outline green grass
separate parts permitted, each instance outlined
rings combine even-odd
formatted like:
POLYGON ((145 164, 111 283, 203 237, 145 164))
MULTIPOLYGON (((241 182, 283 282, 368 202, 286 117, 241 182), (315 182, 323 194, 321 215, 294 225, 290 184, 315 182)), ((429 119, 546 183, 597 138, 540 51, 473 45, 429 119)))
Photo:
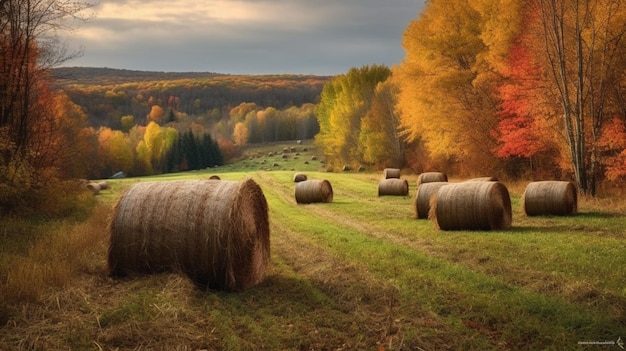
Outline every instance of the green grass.
MULTIPOLYGON (((103 208, 109 208, 124 189, 136 181, 209 178, 214 173, 227 180, 251 178, 261 185, 268 202, 271 230, 271 263, 266 279, 256 287, 240 293, 199 290, 184 277, 173 273, 114 280, 106 275, 106 225, 101 221, 89 227, 98 245, 74 245, 81 254, 64 285, 43 286, 38 299, 11 299, 0 311, 0 349, 241 350, 544 350, 607 349, 576 344, 580 341, 612 341, 626 337, 626 217, 614 201, 581 199, 579 214, 567 217, 525 217, 520 209, 520 191, 512 191, 513 227, 505 231, 438 231, 431 221, 414 219, 413 206, 416 175, 410 175, 411 197, 377 197, 378 173, 327 173, 321 163, 303 164, 315 153, 314 147, 295 158, 272 160, 281 166, 267 170, 261 162, 271 150, 282 150, 282 144, 248 149, 240 162, 208 170, 134 179, 110 180, 111 190, 98 197, 103 208), (294 201, 293 171, 305 172, 310 179, 329 179, 334 189, 333 203, 300 205, 294 201)), ((2 244, 16 243, 0 248, 1 272, 5 276, 18 269, 19 261, 7 262, 7 257, 46 261, 45 251, 28 248, 28 242, 62 252, 61 245, 52 245, 45 229, 55 225, 12 222, 15 234, 0 230, 2 244)), ((510 189, 523 189, 523 184, 511 184, 510 189)))

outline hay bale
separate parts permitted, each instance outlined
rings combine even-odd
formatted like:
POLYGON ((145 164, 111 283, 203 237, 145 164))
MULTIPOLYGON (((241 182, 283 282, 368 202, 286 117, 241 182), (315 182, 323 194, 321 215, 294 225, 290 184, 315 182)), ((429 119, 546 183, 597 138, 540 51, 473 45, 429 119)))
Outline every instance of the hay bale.
POLYGON ((447 182, 431 182, 429 183, 423 183, 418 187, 414 201, 415 212, 416 218, 420 219, 424 219, 428 218, 430 209, 430 203, 431 199, 437 192, 442 186, 451 184, 447 182))
POLYGON ((100 187, 100 190, 108 190, 110 187, 108 182, 106 181, 101 181, 97 183, 100 187))
POLYGON ((386 179, 396 178, 400 178, 400 169, 394 168, 385 168, 383 172, 383 178, 386 179))
POLYGON ((221 178, 217 175, 212 175, 208 178, 211 180, 221 180, 221 178))
POLYGON ((99 195, 101 188, 99 183, 93 182, 89 182, 86 186, 87 189, 91 191, 93 195, 99 195))
POLYGON ((417 186, 419 187, 419 185, 423 183, 438 182, 447 182, 448 180, 447 174, 442 172, 424 172, 419 175, 417 182, 417 186))
POLYGON ((231 291, 243 290, 262 282, 270 257, 270 234, 267 202, 261 189, 251 178, 240 182, 230 181, 199 180, 138 183, 130 187, 120 198, 114 210, 110 225, 110 243, 108 255, 108 266, 110 275, 119 276, 138 273, 152 273, 168 271, 179 271, 188 275, 195 284, 201 287, 231 291))
POLYGON ((345 164, 342 168, 342 171, 347 172, 352 170, 350 166, 346 165, 345 164))
POLYGON ((392 179, 383 179, 379 181, 378 188, 378 196, 387 196, 385 195, 394 196, 404 196, 408 195, 409 191, 409 185, 407 179, 390 178, 392 179))
POLYGON ((294 173, 293 181, 295 182, 299 182, 306 181, 307 179, 307 175, 302 173, 296 173, 295 175, 294 173))
POLYGON ((526 188, 522 197, 524 213, 528 216, 551 215, 564 216, 573 214, 577 212, 577 191, 576 187, 572 182, 564 181, 539 181, 529 183, 526 188))
POLYGON ((460 183, 453 183, 440 187, 435 196, 432 197, 430 207, 430 217, 434 219, 441 230, 499 230, 511 228, 512 216, 511 202, 508 190, 505 185, 499 182, 462 182, 460 183))
POLYGON ((325 180, 305 180, 307 181, 298 182, 295 189, 295 194, 296 202, 300 204, 319 203, 319 202, 326 203, 332 202, 333 198, 333 190, 329 181, 325 180))

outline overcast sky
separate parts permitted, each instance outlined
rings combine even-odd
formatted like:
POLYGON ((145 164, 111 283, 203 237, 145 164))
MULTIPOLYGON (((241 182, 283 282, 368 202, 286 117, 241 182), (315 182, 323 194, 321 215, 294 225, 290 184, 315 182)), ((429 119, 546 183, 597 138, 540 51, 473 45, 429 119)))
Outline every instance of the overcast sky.
POLYGON ((345 73, 352 67, 375 64, 395 65, 401 62, 405 54, 401 44, 403 32, 411 20, 416 19, 424 6, 424 0, 172 0, 102 0, 92 9, 95 16, 89 23, 79 25, 65 37, 71 49, 84 47, 84 55, 65 64, 67 66, 104 67, 146 71, 211 72, 234 74, 261 74, 284 73, 330 75, 345 73))

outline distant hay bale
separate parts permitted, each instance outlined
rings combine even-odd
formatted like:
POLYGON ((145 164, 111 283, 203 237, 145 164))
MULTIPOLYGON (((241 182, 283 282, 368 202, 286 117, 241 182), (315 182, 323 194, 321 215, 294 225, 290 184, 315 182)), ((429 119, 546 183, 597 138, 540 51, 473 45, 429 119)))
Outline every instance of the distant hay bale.
POLYGON ((99 195, 99 194, 101 190, 100 184, 95 182, 89 182, 86 186, 87 189, 91 191, 93 195, 99 195))
POLYGON ((409 191, 409 185, 406 179, 391 178, 389 179, 383 179, 379 181, 378 188, 378 196, 404 196, 408 195, 409 191))
POLYGON ((220 180, 221 178, 217 175, 213 175, 208 178, 211 180, 220 180))
POLYGON ((466 180, 466 181, 470 182, 475 181, 499 181, 498 178, 489 176, 485 176, 487 177, 479 177, 466 180))
POLYGON ((429 215, 431 198, 435 195, 440 188, 445 185, 452 184, 447 182, 431 182, 429 183, 423 183, 418 187, 414 201, 415 210, 416 218, 421 219, 427 219, 429 215))
POLYGON ((317 156, 311 156, 311 160, 313 160, 314 161, 318 159, 317 156))
POLYGON ((385 168, 383 172, 383 178, 386 179, 396 178, 400 178, 400 169, 394 168, 385 168))
POLYGON ((222 181, 200 180, 137 183, 129 188, 120 198, 114 210, 110 225, 110 244, 108 254, 108 267, 111 275, 120 276, 138 273, 155 273, 169 271, 179 271, 188 275, 193 282, 200 287, 230 291, 244 290, 257 284, 264 278, 270 255, 270 234, 267 202, 261 189, 251 178, 243 181, 222 181))
POLYGON ((302 173, 296 173, 295 175, 294 173, 293 181, 295 182, 299 182, 306 181, 307 179, 307 175, 302 173))
POLYGON ((512 213, 511 202, 508 190, 505 185, 499 182, 463 182, 459 183, 453 183, 440 187, 436 194, 431 200, 429 217, 434 219, 441 230, 495 230, 510 229, 512 220, 512 213))
POLYGON ((573 214, 577 212, 577 190, 575 186, 572 182, 564 181, 539 181, 529 183, 526 188, 522 197, 524 213, 528 216, 551 215, 564 216, 573 214))
POLYGON ((347 165, 345 165, 342 167, 342 171, 346 172, 351 171, 351 167, 347 165))
POLYGON ((100 187, 100 190, 108 190, 110 187, 108 182, 106 181, 101 181, 97 183, 100 187))
POLYGON ((419 175, 417 182, 417 186, 419 187, 419 185, 423 183, 438 182, 447 182, 448 180, 447 174, 442 172, 424 172, 419 175))
POLYGON ((300 204, 319 203, 330 203, 333 199, 333 190, 329 181, 325 180, 305 180, 307 181, 298 182, 295 189, 295 194, 296 202, 300 204))

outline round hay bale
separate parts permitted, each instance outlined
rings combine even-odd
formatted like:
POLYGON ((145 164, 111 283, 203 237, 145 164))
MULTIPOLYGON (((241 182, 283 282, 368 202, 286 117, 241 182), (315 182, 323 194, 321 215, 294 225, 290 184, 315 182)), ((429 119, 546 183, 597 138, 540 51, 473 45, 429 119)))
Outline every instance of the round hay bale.
POLYGON ((101 188, 99 183, 93 182, 89 182, 86 186, 87 189, 91 191, 93 195, 99 195, 101 188))
POLYGON ((352 170, 350 166, 346 165, 345 164, 342 168, 342 171, 347 172, 352 170))
POLYGON ((384 179, 399 178, 400 178, 400 169, 394 168, 385 168, 383 172, 383 175, 384 179))
POLYGON ((551 215, 564 216, 573 214, 577 212, 577 191, 576 187, 572 182, 564 181, 538 181, 529 183, 526 188, 522 197, 524 213, 528 216, 551 215))
POLYGON ((414 202, 416 218, 421 219, 427 219, 429 215, 430 209, 430 205, 431 197, 437 193, 437 191, 443 186, 451 183, 445 182, 431 182, 429 183, 424 183, 419 186, 417 190, 414 202))
POLYGON ((447 174, 442 172, 424 172, 419 175, 417 182, 417 186, 419 187, 419 185, 423 183, 438 182, 447 182, 448 180, 447 174))
POLYGON ((110 187, 108 182, 106 181, 101 181, 97 183, 100 187, 100 190, 108 190, 110 187))
POLYGON ((378 196, 383 196, 387 195, 392 196, 404 196, 408 195, 409 191, 409 185, 407 179, 390 178, 392 179, 383 179, 379 181, 378 188, 378 196))
POLYGON ((466 180, 466 181, 470 182, 475 181, 499 181, 498 178, 494 177, 487 176, 485 177, 479 177, 466 180))
POLYGON ((306 181, 307 179, 307 175, 302 173, 296 173, 295 175, 294 173, 293 181, 295 182, 299 182, 306 181))
POLYGON ((211 180, 220 180, 221 178, 217 175, 212 175, 208 178, 211 180))
POLYGON ((460 183, 453 183, 440 187, 435 196, 432 197, 430 207, 430 217, 434 219, 441 230, 495 230, 510 229, 512 220, 512 213, 511 202, 508 190, 505 185, 499 182, 462 182, 460 183))
POLYGON ((110 244, 108 254, 108 264, 110 275, 119 276, 138 273, 154 273, 168 271, 180 271, 189 276, 194 283, 200 287, 230 291, 244 290, 261 282, 265 275, 270 256, 270 235, 267 201, 261 189, 251 178, 243 181, 222 181, 200 180, 137 183, 129 188, 120 198, 115 208, 110 224, 110 244))
POLYGON ((326 203, 332 202, 333 198, 333 190, 329 181, 325 180, 305 180, 307 181, 298 182, 295 189, 295 194, 296 202, 300 204, 319 203, 319 202, 326 203))

